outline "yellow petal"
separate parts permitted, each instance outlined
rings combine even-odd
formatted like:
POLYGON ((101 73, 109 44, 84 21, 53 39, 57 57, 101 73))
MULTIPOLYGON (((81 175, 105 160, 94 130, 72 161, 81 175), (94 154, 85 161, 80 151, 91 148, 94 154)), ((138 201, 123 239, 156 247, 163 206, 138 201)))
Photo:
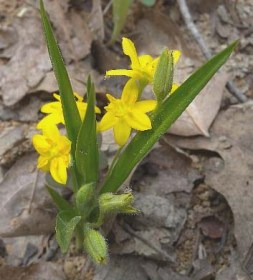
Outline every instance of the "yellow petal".
POLYGON ((140 63, 141 67, 145 67, 149 64, 153 62, 153 60, 154 60, 152 56, 148 55, 141 55, 139 58, 140 63))
POLYGON ((172 86, 171 92, 169 93, 173 93, 179 86, 179 84, 173 83, 172 86))
POLYGON ((64 160, 60 157, 56 158, 53 158, 50 163, 50 173, 54 180, 59 183, 62 184, 66 184, 67 178, 67 166, 64 160))
POLYGON ((97 126, 98 131, 105 131, 111 128, 118 122, 118 118, 116 118, 112 112, 107 112, 103 117, 99 123, 98 124, 98 128, 97 126))
POLYGON ((65 136, 61 135, 59 138, 58 143, 59 150, 62 154, 67 155, 69 155, 71 148, 71 141, 65 136))
POLYGON ((130 57, 131 63, 131 67, 134 68, 138 68, 140 65, 136 50, 136 49, 133 42, 129 39, 124 37, 122 39, 122 46, 124 54, 128 55, 130 57))
POLYGON ((121 69, 115 69, 117 70, 112 70, 106 71, 106 76, 121 76, 134 77, 135 74, 133 70, 121 69))
POLYGON ((55 125, 61 123, 63 123, 64 119, 63 120, 63 115, 57 114, 52 114, 48 115, 41 119, 38 123, 36 127, 38 129, 43 129, 43 127, 45 127, 55 125))
POLYGON ((129 105, 130 105, 134 104, 137 100, 139 92, 139 87, 135 79, 129 79, 129 80, 124 87, 122 94, 121 100, 125 103, 129 105))
POLYGON ((148 116, 145 114, 137 110, 132 110, 132 112, 125 116, 125 119, 128 125, 133 128, 137 130, 143 131, 146 130, 151 129, 151 122, 148 116))
POLYGON ((55 93, 53 95, 55 99, 58 99, 56 100, 61 101, 60 95, 55 93))
POLYGON ((38 161, 37 167, 42 170, 45 171, 49 171, 49 165, 48 158, 43 156, 39 156, 38 161))
POLYGON ((46 140, 45 136, 43 135, 34 135, 32 139, 33 145, 36 150, 39 154, 43 154, 48 152, 48 151, 51 147, 51 146, 46 140))
POLYGON ((82 120, 83 120, 86 113, 87 107, 87 103, 81 102, 76 102, 79 113, 82 120))
POLYGON ((111 103, 116 101, 117 99, 113 96, 110 94, 106 94, 107 99, 108 99, 111 103))
POLYGON ((43 105, 41 108, 41 112, 46 113, 61 112, 62 112, 62 108, 60 102, 56 101, 55 102, 51 102, 43 105))
POLYGON ((60 132, 56 125, 49 125, 42 128, 43 135, 44 135, 48 138, 53 140, 54 142, 58 142, 58 140, 60 136, 60 132))
POLYGON ((74 91, 74 95, 77 99, 77 102, 79 102, 83 101, 83 97, 77 93, 75 92, 74 91))
POLYGON ((140 101, 134 104, 133 107, 134 110, 141 111, 142 113, 146 113, 152 111, 156 108, 157 102, 158 101, 152 100, 143 100, 145 101, 140 101))
POLYGON ((114 127, 113 129, 114 133, 115 140, 118 145, 121 146, 125 145, 129 137, 131 132, 131 128, 124 120, 120 120, 114 127))
POLYGON ((178 50, 173 50, 172 53, 173 57, 173 61, 174 65, 178 62, 179 56, 180 58, 181 52, 178 50))

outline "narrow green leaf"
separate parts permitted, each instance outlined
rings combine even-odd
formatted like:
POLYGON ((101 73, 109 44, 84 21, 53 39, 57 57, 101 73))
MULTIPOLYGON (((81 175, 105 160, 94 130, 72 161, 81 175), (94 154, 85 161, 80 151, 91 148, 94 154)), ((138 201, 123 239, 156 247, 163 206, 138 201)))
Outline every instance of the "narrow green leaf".
POLYGON ((62 253, 66 253, 68 249, 74 232, 77 225, 80 221, 81 220, 81 216, 75 216, 75 213, 72 211, 66 210, 68 211, 62 211, 58 213, 56 220, 56 238, 59 245, 61 249, 62 253))
POLYGON ((111 171, 106 178, 100 193, 111 192, 116 192, 117 190, 127 178, 133 169, 144 157, 158 140, 168 129, 173 123, 183 112, 212 77, 226 61, 238 43, 235 42, 229 46, 206 63, 193 74, 168 98, 162 103, 158 107, 152 116, 152 129, 144 132, 138 132, 122 153, 118 160, 111 171))
POLYGON ((54 189, 47 186, 47 189, 51 197, 55 203, 58 209, 61 210, 70 210, 72 207, 67 200, 66 200, 56 191, 54 189))
POLYGON ((88 77, 87 86, 87 109, 85 117, 83 121, 78 135, 76 153, 75 157, 76 159, 77 170, 82 177, 84 183, 97 182, 98 177, 99 163, 99 156, 97 138, 96 126, 95 103, 95 96, 94 85, 91 81, 90 77, 88 77))
POLYGON ((110 42, 108 43, 111 45, 116 41, 119 36, 121 31, 124 26, 127 16, 128 11, 133 1, 134 0, 123 0, 125 1, 119 0, 113 0, 113 22, 114 24, 113 31, 110 42))
POLYGON ((80 115, 78 111, 73 93, 72 87, 70 81, 63 59, 52 29, 49 19, 44 8, 43 0, 40 0, 40 10, 47 46, 53 69, 59 88, 60 95, 62 103, 64 117, 67 133, 69 138, 72 142, 72 152, 73 156, 76 145, 76 140, 81 123, 80 115))

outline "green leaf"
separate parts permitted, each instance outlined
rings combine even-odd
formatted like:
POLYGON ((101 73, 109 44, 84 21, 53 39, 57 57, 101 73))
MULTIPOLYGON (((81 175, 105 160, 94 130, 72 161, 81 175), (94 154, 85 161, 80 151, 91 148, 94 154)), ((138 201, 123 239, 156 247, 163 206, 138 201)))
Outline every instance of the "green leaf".
POLYGON ((66 211, 62 211, 58 213, 56 220, 56 238, 59 245, 61 249, 62 253, 66 253, 68 249, 74 232, 77 225, 80 221, 81 220, 81 216, 75 216, 75 215, 74 211, 70 211, 68 210, 66 211))
POLYGON ((83 181, 82 183, 86 183, 97 182, 98 178, 99 166, 99 155, 97 139, 96 123, 95 106, 95 94, 94 85, 91 81, 90 77, 88 77, 87 84, 87 108, 85 117, 83 121, 78 135, 76 153, 75 157, 76 159, 76 163, 77 169, 79 173, 82 177, 83 181))
POLYGON ((48 17, 44 8, 43 0, 40 0, 40 10, 47 46, 53 69, 59 88, 60 95, 62 103, 64 119, 67 132, 68 136, 72 143, 72 155, 74 155, 74 151, 76 146, 76 141, 81 122, 80 116, 77 107, 69 77, 59 48, 56 40, 48 17))
POLYGON ((138 132, 123 152, 106 178, 103 186, 100 193, 111 192, 116 192, 119 187, 120 187, 130 174, 133 169, 144 157, 158 140, 169 128, 183 112, 212 77, 226 61, 238 43, 236 41, 206 63, 193 74, 168 98, 164 102, 160 104, 152 116, 152 129, 142 132, 138 132))
POLYGON ((108 43, 111 45, 116 41, 119 36, 121 31, 124 26, 127 16, 128 11, 133 1, 134 0, 123 0, 125 1, 119 0, 113 0, 113 22, 114 24, 113 31, 110 42, 108 43))
POLYGON ((66 200, 56 191, 54 189, 47 186, 47 189, 51 197, 55 203, 58 209, 61 210, 70 210, 72 207, 67 200, 66 200))
POLYGON ((157 0, 140 0, 143 4, 150 7, 154 5, 156 1, 157 0))

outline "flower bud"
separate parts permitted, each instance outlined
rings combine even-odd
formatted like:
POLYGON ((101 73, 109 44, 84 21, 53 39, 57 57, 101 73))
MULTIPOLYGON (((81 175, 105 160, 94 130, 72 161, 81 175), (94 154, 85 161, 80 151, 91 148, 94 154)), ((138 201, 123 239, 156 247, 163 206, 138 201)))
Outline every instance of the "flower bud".
POLYGON ((84 247, 86 251, 95 263, 102 264, 106 264, 107 262, 108 256, 108 252, 107 245, 105 239, 100 232, 92 229, 88 229, 85 233, 84 242, 84 247))
POLYGON ((88 217, 88 216, 96 205, 96 202, 95 187, 93 183, 89 183, 82 186, 78 191, 76 195, 76 204, 78 209, 80 213, 83 217, 84 218, 88 217))
POLYGON ((99 196, 99 203, 100 211, 104 213, 114 212, 121 213, 130 214, 134 214, 138 212, 139 211, 132 206, 132 205, 134 198, 132 194, 128 193, 117 195, 110 193, 105 193, 99 196))
POLYGON ((172 88, 173 80, 173 68, 174 64, 173 59, 173 52, 168 50, 169 49, 165 49, 160 56, 154 77, 153 86, 153 90, 157 98, 157 102, 162 102, 165 98, 170 92, 172 88))

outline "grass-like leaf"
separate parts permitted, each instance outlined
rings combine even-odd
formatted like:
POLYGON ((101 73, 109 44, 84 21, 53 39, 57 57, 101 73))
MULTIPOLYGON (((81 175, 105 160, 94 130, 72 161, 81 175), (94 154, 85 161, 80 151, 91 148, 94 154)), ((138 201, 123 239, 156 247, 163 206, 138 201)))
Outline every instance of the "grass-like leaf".
POLYGON ((152 129, 144 132, 138 132, 125 149, 106 178, 100 193, 111 192, 116 192, 127 178, 133 169, 144 157, 158 140, 169 128, 188 106, 218 70, 226 61, 236 46, 238 42, 235 42, 219 53, 206 63, 193 74, 168 98, 162 103, 158 107, 152 116, 152 129))
POLYGON ((120 34, 121 31, 124 26, 127 16, 128 11, 133 1, 134 0, 123 0, 125 1, 119 0, 113 0, 113 23, 114 25, 112 34, 111 39, 109 43, 111 45, 115 42, 120 34))
POLYGON ((77 169, 82 178, 83 182, 81 183, 86 183, 97 182, 98 177, 99 161, 99 155, 97 139, 96 126, 95 103, 95 94, 94 85, 91 81, 90 77, 88 77, 87 86, 87 109, 85 117, 83 121, 79 132, 77 141, 76 154, 75 154, 77 169))
POLYGON ((73 211, 65 210, 67 211, 62 211, 58 213, 56 220, 56 238, 59 245, 61 249, 62 253, 66 253, 68 249, 74 232, 77 225, 80 221, 81 220, 81 216, 75 216, 73 211))
POLYGON ((72 87, 70 81, 63 59, 52 29, 49 19, 44 8, 43 0, 40 0, 40 10, 42 21, 44 31, 48 50, 52 65, 55 76, 57 80, 58 85, 62 103, 64 117, 67 133, 69 138, 72 142, 72 153, 74 156, 74 152, 76 145, 76 141, 81 122, 80 116, 78 111, 73 93, 72 87))
POLYGON ((72 207, 67 200, 66 200, 56 191, 52 188, 47 186, 47 189, 51 197, 55 203, 58 209, 61 210, 70 210, 72 207))

